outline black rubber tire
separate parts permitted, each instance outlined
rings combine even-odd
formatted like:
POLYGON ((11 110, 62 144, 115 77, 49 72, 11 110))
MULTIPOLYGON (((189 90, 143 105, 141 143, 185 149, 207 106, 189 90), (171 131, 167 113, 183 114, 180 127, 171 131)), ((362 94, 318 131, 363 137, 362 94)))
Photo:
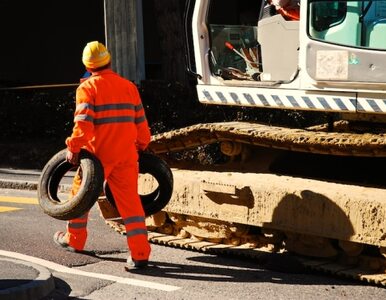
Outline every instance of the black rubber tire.
POLYGON ((82 171, 82 181, 81 186, 77 194, 70 200, 61 202, 58 197, 58 187, 62 179, 67 172, 74 169, 76 170, 78 166, 74 166, 66 161, 66 148, 52 157, 47 163, 43 169, 38 184, 38 197, 40 206, 47 215, 60 220, 68 220, 80 217, 85 213, 92 208, 103 190, 104 174, 102 165, 96 157, 87 151, 82 149, 80 153, 80 167, 82 171))
MULTIPOLYGON (((143 195, 140 194, 142 204, 146 217, 156 213, 160 211, 167 205, 171 198, 173 190, 173 175, 169 167, 166 162, 158 157, 153 155, 149 153, 142 152, 139 156, 139 174, 149 174, 153 176, 158 183, 158 187, 154 191, 149 194, 143 195)), ((105 181, 104 186, 104 192, 108 201, 115 206, 114 198, 110 189, 107 183, 105 181)))

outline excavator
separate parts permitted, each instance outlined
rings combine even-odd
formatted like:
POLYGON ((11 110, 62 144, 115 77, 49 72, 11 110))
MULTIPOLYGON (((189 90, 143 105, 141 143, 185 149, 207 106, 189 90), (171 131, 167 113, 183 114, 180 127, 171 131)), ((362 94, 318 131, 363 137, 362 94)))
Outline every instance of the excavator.
POLYGON ((272 111, 282 110, 320 113, 331 116, 326 123, 316 123, 305 128, 292 128, 261 123, 240 121, 197 124, 153 136, 149 149, 153 154, 170 156, 174 153, 217 145, 225 159, 220 163, 210 165, 182 162, 168 162, 172 167, 174 179, 173 195, 167 206, 149 221, 149 228, 155 231, 151 239, 155 242, 187 248, 211 250, 222 246, 229 251, 254 254, 259 248, 274 252, 287 251, 299 255, 309 267, 386 286, 386 196, 384 171, 386 152, 385 121, 386 117, 386 1, 335 1, 327 0, 273 1, 197 0, 188 2, 185 21, 186 42, 193 51, 187 47, 187 69, 197 80, 198 101, 206 105, 218 105, 255 108, 268 114, 272 111))
MULTIPOLYGON (((265 1, 261 0, 190 0, 186 6, 185 18, 187 70, 195 78, 198 101, 204 105, 229 106, 254 109, 261 115, 279 111, 304 113, 311 118, 321 115, 328 117, 310 119, 310 125, 300 128, 253 121, 241 121, 202 123, 153 135, 148 151, 166 160, 171 168, 174 182, 170 201, 159 211, 147 217, 150 241, 156 243, 202 251, 233 253, 257 259, 262 252, 292 253, 308 268, 386 286, 386 280, 386 147, 386 1, 340 0, 265 1), (184 156, 179 154, 194 151, 204 152, 209 149, 222 158, 211 164, 203 164, 196 160, 175 159, 184 156)), ((106 223, 123 234, 124 228, 110 201, 101 196, 98 203, 106 223)), ((159 189, 157 180, 140 175, 140 193, 150 194, 159 189)))

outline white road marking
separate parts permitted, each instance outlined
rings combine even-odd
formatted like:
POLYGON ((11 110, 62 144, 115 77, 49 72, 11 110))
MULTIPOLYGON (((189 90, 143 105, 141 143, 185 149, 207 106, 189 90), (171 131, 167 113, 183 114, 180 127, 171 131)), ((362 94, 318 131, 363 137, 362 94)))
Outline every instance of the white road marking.
POLYGON ((57 272, 70 274, 89 277, 111 281, 124 284, 160 290, 169 292, 174 291, 181 289, 180 287, 141 280, 130 278, 120 277, 106 274, 89 272, 67 267, 65 266, 42 259, 10 251, 0 250, 0 256, 3 256, 31 262, 40 265, 57 272))

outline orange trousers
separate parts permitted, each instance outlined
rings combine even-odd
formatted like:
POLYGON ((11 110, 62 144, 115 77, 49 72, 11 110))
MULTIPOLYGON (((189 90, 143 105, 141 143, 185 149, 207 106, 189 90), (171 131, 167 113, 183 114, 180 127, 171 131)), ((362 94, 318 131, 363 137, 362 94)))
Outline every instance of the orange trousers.
MULTIPOLYGON (((140 198, 138 194, 138 163, 123 162, 115 165, 104 165, 104 174, 111 191, 114 196, 116 206, 123 220, 126 229, 127 243, 133 259, 138 260, 145 260, 149 259, 151 249, 147 237, 147 229, 145 223, 145 217, 140 198)), ((87 239, 87 222, 89 212, 78 218, 68 221, 67 226, 67 234, 69 238, 69 245, 78 250, 83 250, 87 239)), ((81 182, 82 175, 79 170, 74 178, 70 197, 74 196, 79 189, 81 182)))

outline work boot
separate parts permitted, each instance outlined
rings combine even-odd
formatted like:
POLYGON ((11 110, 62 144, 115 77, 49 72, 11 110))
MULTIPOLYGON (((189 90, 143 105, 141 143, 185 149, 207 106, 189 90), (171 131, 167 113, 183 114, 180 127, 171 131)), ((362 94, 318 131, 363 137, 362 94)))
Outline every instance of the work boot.
POLYGON ((53 239, 56 244, 61 247, 67 251, 74 252, 81 252, 69 245, 68 241, 64 232, 59 231, 54 234, 53 239))
POLYGON ((125 266, 125 270, 128 271, 144 269, 148 267, 148 260, 136 260, 131 258, 133 257, 129 256, 127 260, 127 262, 125 266))

